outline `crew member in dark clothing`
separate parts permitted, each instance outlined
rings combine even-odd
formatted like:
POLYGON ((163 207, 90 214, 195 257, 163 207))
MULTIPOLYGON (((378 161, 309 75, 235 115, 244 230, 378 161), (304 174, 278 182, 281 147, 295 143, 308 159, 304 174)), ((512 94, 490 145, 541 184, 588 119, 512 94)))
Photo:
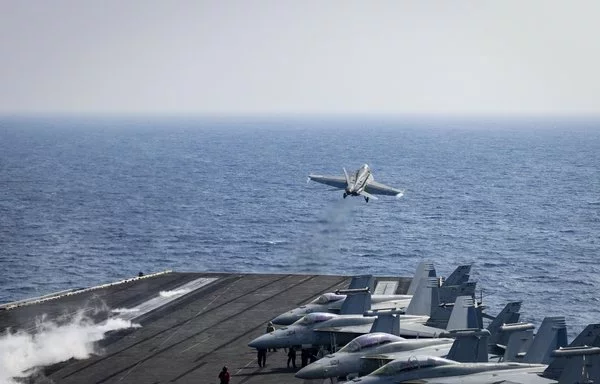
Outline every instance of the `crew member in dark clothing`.
POLYGON ((296 354, 296 350, 294 346, 293 346, 289 348, 288 355, 287 366, 289 369, 290 365, 290 361, 292 364, 294 369, 295 367, 296 369, 296 362, 295 364, 296 354))
POLYGON ((220 384, 229 384, 230 380, 230 375, 226 366, 224 366, 222 370, 219 374, 218 377, 220 380, 220 384))
MULTIPOLYGON (((271 321, 269 321, 266 329, 266 333, 270 333, 274 331, 276 329, 271 321)), ((271 351, 275 352, 278 350, 275 348, 270 348, 271 351)))
POLYGON ((301 366, 304 367, 308 365, 308 362, 310 354, 310 350, 308 349, 302 349, 301 352, 301 366))
POLYGON ((266 361, 267 349, 261 348, 259 349, 257 349, 257 355, 258 363, 259 367, 265 367, 266 365, 266 361))
POLYGON ((316 361, 318 359, 316 355, 318 351, 314 348, 311 348, 310 351, 309 357, 310 363, 312 363, 316 361))

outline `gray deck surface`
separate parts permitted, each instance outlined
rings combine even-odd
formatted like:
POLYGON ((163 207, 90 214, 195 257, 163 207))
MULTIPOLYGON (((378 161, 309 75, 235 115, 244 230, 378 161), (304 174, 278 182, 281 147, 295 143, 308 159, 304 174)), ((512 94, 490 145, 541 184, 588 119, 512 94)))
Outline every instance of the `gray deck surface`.
MULTIPOLYGON (((258 368, 255 351, 247 346, 248 342, 265 332, 266 323, 278 314, 307 302, 319 294, 348 286, 351 277, 342 276, 188 273, 168 273, 60 297, 52 300, 0 310, 0 331, 8 328, 35 331, 35 319, 44 314, 50 319, 57 319, 83 309, 97 321, 105 320, 107 312, 97 308, 130 308, 157 296, 160 291, 171 290, 200 277, 217 277, 216 281, 151 312, 136 320, 143 327, 110 333, 100 344, 102 354, 83 360, 71 360, 45 368, 45 375, 52 380, 46 382, 79 384, 132 383, 218 383, 217 376, 223 365, 227 365, 232 376, 231 384, 252 383, 301 383, 286 366, 287 356, 283 350, 268 353, 266 368, 258 368)), ((406 291, 411 278, 401 278, 397 294, 406 291)))

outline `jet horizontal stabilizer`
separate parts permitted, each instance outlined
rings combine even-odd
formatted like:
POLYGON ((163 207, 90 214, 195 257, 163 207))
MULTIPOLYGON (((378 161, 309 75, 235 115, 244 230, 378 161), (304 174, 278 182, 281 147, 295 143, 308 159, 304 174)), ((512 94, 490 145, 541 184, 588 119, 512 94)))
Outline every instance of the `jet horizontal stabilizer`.
POLYGON ((391 310, 373 310, 365 311, 362 316, 371 317, 369 316, 389 315, 393 315, 404 314, 405 312, 404 310, 400 309, 395 309, 391 310))
POLYGON ((564 347, 553 351, 552 354, 553 357, 570 356, 578 356, 591 355, 600 354, 600 347, 578 346, 576 347, 564 347))
POLYGON ((447 332, 440 333, 438 336, 440 338, 453 338, 469 336, 476 337, 490 337, 490 332, 486 329, 469 328, 471 329, 459 329, 451 330, 447 332))
POLYGON ((338 294, 351 294, 366 293, 370 292, 370 289, 367 287, 363 288, 345 289, 336 290, 335 293, 338 294))

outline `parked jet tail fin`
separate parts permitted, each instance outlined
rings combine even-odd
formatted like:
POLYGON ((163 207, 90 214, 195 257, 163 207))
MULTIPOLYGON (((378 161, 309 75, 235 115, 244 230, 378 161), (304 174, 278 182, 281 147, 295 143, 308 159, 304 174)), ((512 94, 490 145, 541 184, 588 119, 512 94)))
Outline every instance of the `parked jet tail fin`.
POLYGON ((358 276, 353 276, 348 288, 349 289, 358 289, 367 288, 372 292, 373 292, 375 284, 375 277, 371 275, 356 275, 358 276))
POLYGON ((472 330, 466 329, 464 330, 456 330, 440 334, 439 337, 451 337, 455 339, 446 358, 452 360, 460 362, 488 362, 488 353, 487 349, 488 343, 488 339, 490 334, 488 330, 472 330))
MULTIPOLYGON (((400 335, 400 319, 399 314, 404 313, 401 311, 392 310, 394 311, 377 311, 372 314, 377 316, 371 328, 370 333, 377 332, 383 332, 391 334, 398 336, 400 335)), ((366 313, 365 316, 369 315, 369 313, 366 313)))
POLYGON ((407 295, 414 295, 422 278, 435 277, 436 273, 435 268, 432 262, 423 261, 418 264, 414 275, 407 291, 407 295))
MULTIPOLYGON (((475 290, 476 282, 468 282, 459 286, 433 287, 431 293, 431 304, 430 317, 426 323, 426 325, 437 328, 448 329, 448 323, 454 308, 454 304, 458 297, 467 296, 471 298, 471 302, 475 303, 472 296, 475 290), (442 290, 446 299, 441 300, 442 290)), ((482 328, 482 319, 480 318, 481 312, 478 308, 471 308, 472 312, 469 312, 469 328, 482 328)), ((465 328, 464 325, 457 328, 465 328)))
POLYGON ((405 314, 412 315, 431 316, 432 312, 432 308, 437 308, 439 304, 438 293, 438 282, 436 277, 422 277, 414 294, 410 302, 405 311, 405 314))
POLYGON ((343 292, 347 294, 346 298, 340 310, 340 314, 362 314, 370 309, 371 305, 371 295, 368 289, 355 289, 353 293, 349 290, 339 291, 340 293, 343 292))
MULTIPOLYGON (((600 323, 588 325, 575 339, 569 346, 569 348, 586 346, 595 347, 600 347, 600 323)), ((566 359, 555 358, 548 366, 544 372, 543 376, 552 379, 557 380, 562 374, 565 368, 566 363, 566 359)), ((600 382, 600 377, 599 379, 595 382, 600 382)))
POLYGON ((519 318, 519 310, 520 312, 522 301, 517 301, 508 303, 503 309, 490 323, 487 328, 490 332, 491 335, 490 340, 490 344, 495 344, 508 345, 508 340, 509 334, 500 332, 502 324, 509 324, 516 323, 519 318))
POLYGON ((533 342, 533 333, 534 325, 529 323, 520 323, 516 324, 508 324, 500 327, 500 332, 508 336, 508 343, 504 346, 496 344, 491 346, 491 351, 493 354, 502 355, 502 350, 504 350, 503 357, 503 361, 520 361, 533 342))
MULTIPOLYGON (((446 328, 447 330, 468 329, 479 329, 479 322, 477 318, 477 312, 474 301, 471 296, 458 296, 456 299, 449 318, 446 328)), ((485 332, 489 335, 489 330, 485 332)))
POLYGON ((590 346, 600 347, 600 323, 596 324, 590 324, 571 342, 570 347, 581 346, 585 345, 590 346))
POLYGON ((525 363, 540 364, 548 364, 553 351, 567 346, 567 335, 565 318, 561 316, 559 317, 545 317, 537 333, 534 337, 533 341, 526 353, 522 361, 525 363))
POLYGON ((457 297, 462 296, 470 296, 474 298, 476 286, 477 282, 466 282, 459 285, 449 285, 443 284, 439 289, 439 303, 454 303, 457 297))
POLYGON ((580 346, 578 347, 572 347, 562 348, 554 351, 552 355, 554 359, 552 363, 547 367, 542 376, 550 379, 557 380, 559 384, 586 383, 596 383, 600 382, 600 348, 589 346, 580 346))
POLYGON ((459 265, 444 281, 443 285, 460 285, 467 282, 469 279, 472 265, 459 265))

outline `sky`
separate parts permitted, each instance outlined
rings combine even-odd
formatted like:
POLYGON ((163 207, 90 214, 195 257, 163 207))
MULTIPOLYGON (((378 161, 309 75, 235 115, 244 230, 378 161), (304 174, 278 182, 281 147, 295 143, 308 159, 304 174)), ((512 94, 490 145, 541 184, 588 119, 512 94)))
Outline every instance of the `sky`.
POLYGON ((600 2, 595 0, 455 1, 252 0, 178 1, 130 0, 0 0, 0 114, 65 114, 268 115, 306 114, 550 115, 600 115, 600 22, 600 2))

